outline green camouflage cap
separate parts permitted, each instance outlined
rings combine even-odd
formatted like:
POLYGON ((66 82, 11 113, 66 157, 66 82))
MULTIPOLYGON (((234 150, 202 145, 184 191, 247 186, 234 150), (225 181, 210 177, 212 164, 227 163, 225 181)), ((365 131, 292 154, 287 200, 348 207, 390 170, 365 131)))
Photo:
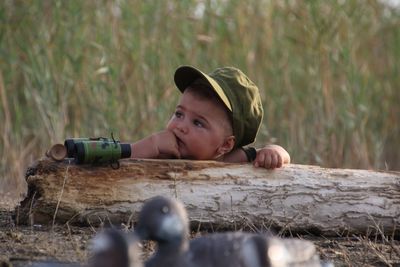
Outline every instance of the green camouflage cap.
POLYGON ((232 67, 225 67, 219 68, 208 74, 206 74, 199 70, 191 66, 181 66, 175 71, 174 80, 177 87, 182 92, 197 79, 200 78, 207 82, 220 98, 227 108, 231 111, 233 126, 233 133, 235 137, 235 147, 241 147, 254 142, 258 131, 260 127, 263 116, 263 111, 260 94, 258 88, 243 72, 236 68, 232 67))

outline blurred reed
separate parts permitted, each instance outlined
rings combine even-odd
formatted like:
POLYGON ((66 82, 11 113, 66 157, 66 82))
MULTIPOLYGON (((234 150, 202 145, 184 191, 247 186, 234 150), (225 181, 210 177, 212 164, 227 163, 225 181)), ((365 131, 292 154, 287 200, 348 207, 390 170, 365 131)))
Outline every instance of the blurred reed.
POLYGON ((363 1, 359 0, 337 1, 203 0, 162 1, 154 0, 77 1, 9 1, 0 2, 0 116, 1 150, 0 183, 21 187, 26 166, 42 155, 51 144, 63 141, 66 137, 91 136, 110 136, 112 131, 117 138, 126 141, 134 141, 163 128, 171 115, 179 95, 173 84, 173 72, 179 65, 190 64, 209 72, 218 66, 231 65, 240 68, 258 85, 262 93, 265 111, 264 122, 257 140, 258 145, 272 142, 280 144, 290 152, 294 163, 315 164, 328 167, 388 169, 400 169, 400 62, 400 10, 388 7, 378 0, 363 1))

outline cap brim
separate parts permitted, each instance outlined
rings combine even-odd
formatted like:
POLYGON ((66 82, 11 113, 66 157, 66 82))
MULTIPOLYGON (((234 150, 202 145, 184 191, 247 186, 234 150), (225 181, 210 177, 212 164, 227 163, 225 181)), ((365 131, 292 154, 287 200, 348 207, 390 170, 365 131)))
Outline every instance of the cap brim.
POLYGON ((174 80, 177 87, 182 92, 193 82, 197 79, 200 78, 206 81, 219 97, 230 111, 232 111, 232 107, 230 102, 228 98, 221 87, 213 78, 199 70, 191 66, 180 66, 176 71, 174 76, 174 80))

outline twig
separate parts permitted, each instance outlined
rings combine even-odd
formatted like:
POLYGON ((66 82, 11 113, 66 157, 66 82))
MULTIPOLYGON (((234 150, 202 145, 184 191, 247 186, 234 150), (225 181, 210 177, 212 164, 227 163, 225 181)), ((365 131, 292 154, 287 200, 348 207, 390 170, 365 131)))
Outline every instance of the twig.
POLYGON ((67 165, 65 173, 62 187, 58 201, 56 207, 56 209, 53 216, 52 227, 52 231, 54 228, 54 226, 56 217, 61 200, 63 193, 67 178, 68 178, 68 175, 69 165, 67 165))
POLYGON ((29 211, 28 215, 29 213, 28 217, 30 222, 31 228, 33 225, 33 220, 32 216, 33 218, 32 212, 34 199, 36 195, 37 191, 35 191, 31 199, 30 207, 29 211))

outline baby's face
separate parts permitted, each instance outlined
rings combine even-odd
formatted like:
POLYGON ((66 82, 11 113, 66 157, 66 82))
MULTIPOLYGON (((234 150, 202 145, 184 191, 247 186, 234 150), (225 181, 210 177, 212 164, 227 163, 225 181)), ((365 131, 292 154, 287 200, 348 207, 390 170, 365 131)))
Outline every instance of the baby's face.
POLYGON ((177 138, 178 146, 181 156, 181 158, 203 160, 214 159, 221 155, 219 148, 224 145, 226 138, 231 135, 226 131, 229 120, 225 111, 217 102, 200 97, 189 90, 185 90, 176 108, 176 110, 170 121, 168 122, 167 129, 173 132, 177 138))

